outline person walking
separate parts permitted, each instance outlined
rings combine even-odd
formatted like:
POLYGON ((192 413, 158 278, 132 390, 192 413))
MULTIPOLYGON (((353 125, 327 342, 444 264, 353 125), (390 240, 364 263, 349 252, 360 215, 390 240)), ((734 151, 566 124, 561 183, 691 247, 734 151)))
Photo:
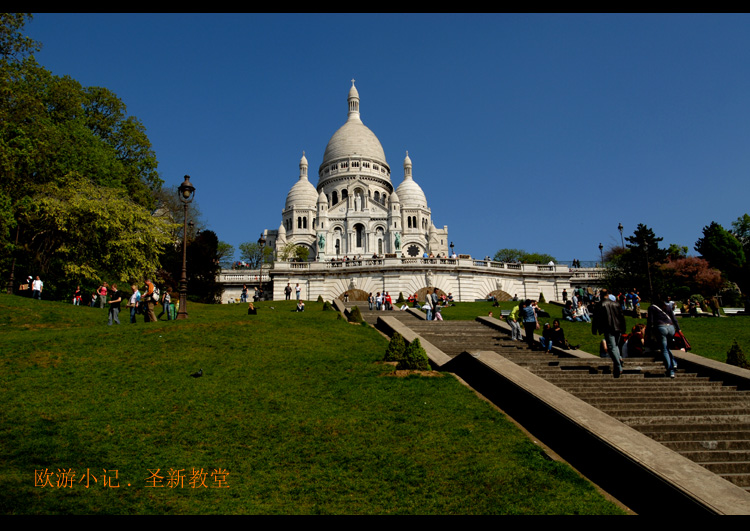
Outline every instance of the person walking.
MULTIPOLYGON (((165 312, 167 315, 167 320, 172 320, 171 309, 171 288, 167 288, 163 293, 161 302, 162 306, 162 311, 157 317, 158 321, 165 312)), ((245 302, 246 302, 247 297, 245 289, 245 302)))
POLYGON ((110 293, 110 299, 108 302, 109 306, 108 315, 108 325, 110 326, 114 323, 118 325, 120 324, 119 320, 120 304, 122 300, 122 294, 117 288, 117 284, 112 284, 112 289, 110 293))
POLYGON ((536 350, 536 346, 534 338, 534 331, 539 328, 539 324, 537 318, 535 310, 530 299, 526 299, 523 308, 520 309, 519 314, 523 323, 526 342, 530 349, 536 350))
POLYGON ((675 377, 674 371, 677 367, 674 357, 669 346, 675 335, 675 333, 681 331, 674 313, 661 296, 657 296, 656 302, 651 304, 647 313, 647 329, 657 334, 660 341, 661 350, 665 367, 666 375, 671 378, 675 377))
POLYGON ((621 306, 616 302, 609 299, 609 294, 606 289, 602 289, 600 293, 601 300, 597 303, 592 321, 592 334, 597 335, 603 334, 607 347, 607 351, 613 362, 613 376, 618 379, 622 372, 622 361, 618 345, 619 336, 626 330, 625 320, 621 306))
POLYGON ((432 304, 432 299, 429 289, 426 294, 425 305, 422 307, 426 309, 427 316, 426 317, 427 321, 432 320, 433 307, 432 304))
POLYGON ((521 328, 519 322, 519 313, 524 303, 519 301, 519 304, 514 307, 509 314, 507 318, 507 322, 511 328, 511 339, 515 341, 520 341, 522 338, 521 328))
POLYGON ((136 315, 138 312, 138 308, 140 303, 141 295, 136 285, 135 284, 131 286, 132 293, 127 306, 130 308, 130 323, 135 325, 136 321, 136 315))
POLYGON ((107 293, 108 284, 105 282, 98 288, 97 292, 99 299, 99 306, 102 310, 103 309, 105 308, 107 293))
POLYGON ((32 282, 32 298, 34 299, 41 300, 41 295, 43 288, 43 284, 38 274, 32 282))

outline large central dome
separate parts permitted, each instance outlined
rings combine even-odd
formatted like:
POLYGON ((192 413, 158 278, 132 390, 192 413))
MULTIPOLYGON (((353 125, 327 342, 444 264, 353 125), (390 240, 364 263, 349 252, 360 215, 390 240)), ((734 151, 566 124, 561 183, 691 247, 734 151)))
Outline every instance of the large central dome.
POLYGON ((354 120, 350 118, 344 125, 337 130, 331 138, 326 148, 323 159, 323 165, 334 161, 341 158, 356 156, 371 159, 378 162, 386 163, 385 155, 382 147, 378 139, 373 132, 358 119, 354 120))
MULTIPOLYGON (((335 132, 327 144, 320 169, 321 178, 324 176, 324 168, 328 168, 331 164, 343 160, 353 159, 366 160, 383 166, 385 170, 385 176, 388 181, 390 172, 382 145, 374 133, 361 121, 359 109, 359 95, 353 81, 348 96, 348 117, 346 123, 335 132)), ((356 167, 361 168, 358 164, 356 167)))

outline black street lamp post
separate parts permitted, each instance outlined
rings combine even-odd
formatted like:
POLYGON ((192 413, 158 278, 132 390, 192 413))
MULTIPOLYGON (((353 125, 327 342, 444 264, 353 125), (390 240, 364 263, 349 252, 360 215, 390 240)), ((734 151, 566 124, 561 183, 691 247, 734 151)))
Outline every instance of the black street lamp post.
POLYGON ((601 242, 598 247, 600 251, 600 258, 602 266, 603 266, 603 246, 601 242))
POLYGON ((618 225, 618 229, 620 233, 621 237, 621 245, 624 250, 625 245, 624 247, 623 231, 623 227, 622 223, 619 223, 618 225))
POLYGON ((183 247, 182 268, 181 278, 179 284, 179 310, 176 319, 186 319, 188 315, 186 307, 187 297, 186 251, 187 239, 187 228, 188 224, 187 219, 188 204, 193 201, 195 193, 195 187, 190 183, 189 176, 185 174, 183 183, 178 188, 178 195, 184 207, 183 247))
POLYGON ((265 260, 264 250, 266 242, 267 241, 263 238, 263 234, 261 234, 258 243, 260 251, 261 258, 259 268, 259 300, 261 300, 263 296, 262 284, 263 278, 263 267, 265 260))

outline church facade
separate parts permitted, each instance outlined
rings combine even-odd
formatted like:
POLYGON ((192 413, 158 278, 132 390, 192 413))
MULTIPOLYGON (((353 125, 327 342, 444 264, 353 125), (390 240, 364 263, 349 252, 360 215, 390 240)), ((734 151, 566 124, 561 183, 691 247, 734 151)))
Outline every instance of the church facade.
POLYGON ((334 259, 393 256, 399 257, 448 256, 448 227, 436 228, 424 192, 412 176, 412 162, 407 153, 403 162, 403 180, 396 189, 391 180, 391 170, 380 142, 376 136, 362 121, 360 113, 360 97, 353 80, 347 99, 347 118, 344 124, 335 132, 328 143, 318 170, 317 186, 313 186, 308 177, 308 161, 303 151, 299 166, 299 176, 287 195, 278 230, 264 230, 264 239, 275 251, 277 259, 293 246, 305 246, 309 251, 309 259, 320 262, 334 259))
POLYGON ((353 300, 366 300, 369 293, 388 292, 395 296, 416 294, 421 301, 431 291, 452 296, 457 301, 484 300, 491 296, 504 301, 514 297, 560 301, 563 290, 595 283, 600 275, 598 271, 573 271, 563 265, 514 264, 475 259, 468 255, 452 256, 447 227, 436 228, 423 190, 415 181, 412 162, 407 151, 403 163, 403 178, 396 188, 392 182, 391 169, 379 139, 361 120, 359 94, 353 82, 348 94, 346 122, 330 137, 318 170, 317 184, 313 185, 308 174, 309 164, 304 152, 299 163, 299 175, 287 194, 278 229, 263 231, 263 241, 274 250, 274 264, 259 270, 222 270, 219 279, 224 288, 222 302, 238 301, 243 285, 261 288, 264 298, 285 299, 285 286, 299 289, 302 300, 343 298, 345 292, 353 300), (291 261, 285 258, 291 249, 300 246, 308 249, 308 262, 291 261))

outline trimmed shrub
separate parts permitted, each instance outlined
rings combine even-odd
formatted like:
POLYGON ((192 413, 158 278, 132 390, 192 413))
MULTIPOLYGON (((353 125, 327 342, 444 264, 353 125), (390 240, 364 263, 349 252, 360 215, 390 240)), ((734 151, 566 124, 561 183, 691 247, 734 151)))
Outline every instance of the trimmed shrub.
POLYGON ((735 339, 730 349, 727 353, 726 363, 735 366, 746 369, 750 369, 750 364, 747 359, 742 349, 736 339, 735 339))
POLYGON ((404 353, 406 349, 406 344, 403 337, 398 332, 394 332, 386 350, 384 361, 393 362, 401 362, 404 357, 404 353))
POLYGON ((540 294, 538 302, 541 303, 546 303, 546 300, 543 294, 543 293, 540 292, 540 294))
POLYGON ((430 366, 428 357, 418 338, 416 338, 406 348, 404 355, 404 359, 397 364, 397 369, 405 370, 430 370, 430 366))
POLYGON ((396 303, 400 305, 404 304, 406 301, 404 297, 402 292, 399 292, 399 295, 397 300, 396 303))
POLYGON ((322 309, 324 311, 335 311, 335 310, 332 305, 329 301, 325 301, 322 309))
POLYGON ((324 302, 323 297, 322 299, 322 295, 319 295, 316 302, 324 302))
POLYGON ((358 306, 353 306, 350 311, 349 313, 348 320, 351 322, 357 323, 361 323, 363 320, 361 313, 358 306))

